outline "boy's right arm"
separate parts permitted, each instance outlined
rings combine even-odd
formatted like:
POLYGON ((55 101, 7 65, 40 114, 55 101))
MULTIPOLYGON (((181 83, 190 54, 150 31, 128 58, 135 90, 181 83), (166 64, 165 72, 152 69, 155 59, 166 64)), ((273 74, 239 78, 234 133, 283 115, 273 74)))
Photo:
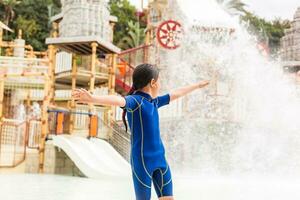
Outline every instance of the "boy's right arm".
POLYGON ((92 102, 90 102, 96 104, 100 105, 115 106, 124 107, 126 102, 124 98, 120 96, 114 95, 103 95, 99 96, 93 95, 92 98, 92 102))
POLYGON ((200 81, 200 82, 190 85, 177 89, 171 92, 170 93, 170 101, 173 101, 188 94, 189 93, 197 89, 202 88, 208 85, 209 85, 209 81, 200 81))
POLYGON ((77 100, 82 103, 91 103, 100 105, 113 106, 117 106, 124 107, 126 103, 125 99, 126 98, 115 95, 103 95, 99 96, 93 95, 91 93, 84 89, 75 89, 72 93, 72 97, 76 99, 74 100, 77 100))

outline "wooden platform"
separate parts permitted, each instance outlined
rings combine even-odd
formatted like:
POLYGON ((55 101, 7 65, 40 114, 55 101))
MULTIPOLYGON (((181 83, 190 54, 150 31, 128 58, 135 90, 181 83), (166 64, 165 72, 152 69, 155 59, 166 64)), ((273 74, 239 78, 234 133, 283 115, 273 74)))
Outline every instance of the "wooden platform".
MULTIPOLYGON (((89 84, 90 82, 91 72, 86 70, 79 70, 76 75, 76 85, 83 86, 85 86, 89 84)), ((72 84, 72 72, 71 70, 69 71, 61 72, 56 74, 55 77, 56 83, 63 84, 72 84)), ((95 73, 95 84, 104 84, 108 82, 109 78, 109 74, 107 73, 103 73, 97 72, 99 73, 95 73)))
POLYGON ((97 36, 83 36, 81 37, 67 37, 61 38, 63 37, 53 38, 47 38, 46 40, 46 44, 49 45, 55 45, 60 48, 66 51, 71 53, 75 53, 79 55, 91 55, 92 53, 91 43, 95 42, 98 44, 97 51, 97 55, 114 53, 118 54, 120 53, 120 49, 111 43, 107 41, 105 41, 99 37, 97 36))

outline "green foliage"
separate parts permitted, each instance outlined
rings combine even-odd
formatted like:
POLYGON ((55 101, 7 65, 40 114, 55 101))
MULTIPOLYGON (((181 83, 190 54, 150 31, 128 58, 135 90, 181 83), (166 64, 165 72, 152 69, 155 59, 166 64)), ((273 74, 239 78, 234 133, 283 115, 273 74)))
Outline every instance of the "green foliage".
MULTIPOLYGON (((59 12, 60 2, 57 0, 24 0, 14 5, 13 9, 17 18, 9 23, 9 27, 16 31, 12 34, 5 34, 4 39, 9 40, 16 38, 18 32, 17 29, 22 29, 23 33, 23 37, 28 44, 32 45, 35 50, 46 50, 45 40, 49 35, 50 31, 50 27, 49 23, 50 17, 55 14, 59 12), (52 7, 51 16, 49 15, 49 8, 52 7)), ((5 12, 5 7, 2 0, 0 8, 0 13, 5 12)), ((4 20, 3 18, 0 20, 4 20)))
POLYGON ((234 15, 239 15, 242 22, 248 24, 248 30, 251 34, 256 35, 259 41, 268 44, 272 54, 276 54, 280 47, 280 40, 284 35, 284 29, 290 28, 290 22, 287 20, 276 19, 272 21, 268 21, 246 10, 247 5, 240 0, 215 0, 220 4, 221 4, 228 13, 234 15))
POLYGON ((145 29, 141 28, 138 22, 134 22, 130 21, 128 23, 128 31, 127 35, 122 38, 118 43, 118 46, 123 49, 127 49, 137 47, 143 44, 144 43, 145 35, 145 29))
POLYGON ((114 38, 114 43, 122 46, 119 47, 122 48, 129 48, 138 44, 142 41, 143 34, 141 33, 139 38, 137 35, 138 32, 144 32, 144 30, 146 26, 145 21, 144 23, 142 19, 140 22, 138 18, 136 15, 137 10, 133 5, 132 6, 128 0, 109 0, 109 4, 111 15, 115 16, 118 18, 118 22, 115 27, 114 38), (139 25, 139 27, 140 31, 137 31, 137 25, 139 25), (128 41, 127 46, 125 41, 128 41), (132 23, 132 26, 130 27, 130 23, 132 23), (139 41, 136 40, 138 39, 139 41))
POLYGON ((271 50, 271 53, 275 54, 279 49, 280 47, 280 40, 284 35, 284 30, 288 28, 290 28, 290 22, 287 20, 276 19, 272 21, 268 21, 253 14, 249 12, 245 12, 247 13, 243 16, 241 16, 241 20, 245 22, 249 25, 248 28, 249 32, 256 35, 261 42, 264 42, 268 44, 271 50))
POLYGON ((20 4, 22 2, 18 0, 0 0, 0 4, 3 6, 4 12, 3 11, 4 15, 3 14, 4 18, 4 20, 3 18, 5 24, 8 25, 9 25, 10 22, 14 19, 15 15, 15 9, 16 5, 20 4))
POLYGON ((19 15, 16 21, 16 29, 27 30, 23 32, 23 37, 28 38, 30 38, 34 36, 40 29, 38 25, 35 20, 31 19, 25 19, 23 16, 19 15))
POLYGON ((248 6, 240 0, 216 0, 227 12, 232 15, 239 15, 245 13, 246 11, 245 7, 248 6))

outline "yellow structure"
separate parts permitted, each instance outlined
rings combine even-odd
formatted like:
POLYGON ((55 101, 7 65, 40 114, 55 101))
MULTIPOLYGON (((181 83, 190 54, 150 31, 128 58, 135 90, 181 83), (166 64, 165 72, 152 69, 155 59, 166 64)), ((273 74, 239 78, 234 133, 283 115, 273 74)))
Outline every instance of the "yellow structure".
MULTIPOLYGON (((73 111, 82 106, 78 104, 69 96, 61 99, 54 94, 58 91, 67 90, 72 91, 76 88, 85 88, 94 93, 96 87, 108 87, 108 94, 114 94, 115 80, 116 60, 117 56, 116 55, 120 50, 111 43, 103 40, 101 38, 94 36, 70 37, 57 37, 59 30, 54 30, 52 34, 53 38, 49 38, 45 41, 48 44, 50 68, 51 73, 50 76, 52 81, 51 88, 51 93, 52 103, 59 107, 67 108, 73 111), (57 59, 65 59, 58 56, 59 53, 63 53, 67 52, 71 57, 71 63, 64 62, 64 64, 70 67, 63 66, 59 66, 57 59), (58 67, 66 67, 66 69, 60 71, 58 67)), ((71 135, 74 131, 74 117, 72 114, 71 117, 69 127, 69 132, 71 135)), ((96 111, 94 105, 89 105, 88 111, 92 113, 96 111)), ((110 108, 104 108, 114 117, 114 114, 110 108)), ((59 24, 59 20, 53 22, 55 28, 59 24)))
POLYGON ((12 42, 2 40, 3 28, 8 29, 1 24, 0 44, 0 48, 5 51, 5 56, 0 56, 0 130, 0 167, 14 167, 24 161, 25 157, 25 147, 38 148, 42 159, 44 150, 45 142, 48 132, 48 114, 47 110, 49 105, 50 78, 49 77, 49 64, 46 52, 35 52, 31 46, 25 45, 25 41, 22 38, 22 31, 19 30, 18 38, 12 42), (27 114, 32 111, 34 105, 38 110, 32 115, 28 116, 27 114))
MULTIPOLYGON (((59 32, 59 25, 61 18, 53 21, 53 29, 51 34, 51 38, 47 38, 48 52, 35 52, 31 46, 25 44, 25 42, 22 38, 22 31, 18 31, 18 38, 12 41, 2 41, 2 28, 9 28, 1 25, 0 46, 6 56, 0 56, 0 121, 1 125, 0 135, 1 147, 6 149, 0 149, 0 167, 14 167, 25 160, 25 148, 29 145, 39 150, 39 171, 43 173, 45 146, 46 138, 55 125, 51 117, 51 110, 55 109, 68 111, 69 115, 65 117, 63 133, 68 134, 80 133, 86 136, 90 135, 97 136, 95 131, 97 120, 93 115, 91 119, 93 131, 89 133, 89 124, 88 119, 91 114, 97 114, 101 113, 102 120, 107 122, 115 117, 115 113, 112 107, 104 107, 91 105, 87 106, 78 104, 71 97, 71 91, 76 88, 85 88, 89 90, 93 93, 98 91, 100 87, 105 90, 109 94, 115 94, 115 74, 117 63, 117 54, 120 50, 109 41, 105 40, 96 36, 68 37, 60 37, 59 32), (20 120, 15 118, 16 109, 19 103, 26 116, 32 104, 37 102, 41 108, 41 118, 28 121, 27 116, 20 120), (57 58, 61 59, 63 66, 68 65, 68 60, 63 58, 68 54, 71 60, 69 68, 61 71, 57 70, 58 66, 57 58), (2 159, 11 157, 3 154, 8 150, 5 144, 10 148, 8 153, 12 153, 13 149, 19 149, 11 159, 2 159), (5 140, 14 136, 19 134, 20 138, 13 138, 9 141, 5 140), (70 95, 58 96, 60 92, 65 92, 70 95), (24 141, 19 146, 15 143, 20 140, 24 141), (27 141, 26 139, 30 133, 34 133, 27 141), (65 53, 60 57, 57 55, 61 53, 65 53)), ((110 27, 113 28, 117 18, 110 17, 110 27)), ((109 38, 113 39, 112 34, 109 38)))
MULTIPOLYGON (((51 18, 52 26, 51 37, 46 39, 46 44, 48 45, 50 73, 50 93, 51 105, 49 109, 50 119, 50 133, 57 134, 57 128, 59 128, 59 133, 77 135, 85 137, 99 137, 105 139, 109 139, 110 133, 102 123, 97 123, 101 126, 96 127, 97 120, 105 123, 109 123, 115 119, 115 111, 112 106, 105 106, 85 105, 77 102, 72 98, 71 93, 77 88, 84 88, 97 95, 108 94, 115 94, 115 73, 117 66, 117 56, 120 52, 119 48, 112 44, 113 38, 113 30, 114 26, 117 21, 116 17, 110 15, 105 1, 75 1, 71 0, 62 2, 62 6, 61 13, 51 18), (57 125, 59 119, 60 127, 52 127, 57 125), (79 19, 76 13, 81 16, 79 19), (64 113, 64 116, 59 114, 64 113)), ((40 160, 40 171, 43 171, 43 157, 40 160)))

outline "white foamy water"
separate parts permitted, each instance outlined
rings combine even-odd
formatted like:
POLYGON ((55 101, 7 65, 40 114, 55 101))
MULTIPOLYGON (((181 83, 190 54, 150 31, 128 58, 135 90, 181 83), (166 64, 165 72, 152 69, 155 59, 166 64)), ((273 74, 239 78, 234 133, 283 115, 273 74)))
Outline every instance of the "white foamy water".
POLYGON ((186 103, 184 117, 176 120, 168 119, 163 122, 162 132, 170 162, 176 172, 195 176, 203 174, 241 175, 266 176, 277 177, 288 176, 292 177, 300 175, 300 124, 298 120, 300 113, 300 101, 296 93, 294 84, 287 80, 278 61, 263 57, 256 46, 258 42, 255 37, 248 34, 244 25, 240 25, 237 18, 233 18, 227 14, 212 0, 201 1, 183 0, 177 0, 184 17, 178 21, 183 25, 185 35, 181 42, 181 47, 174 51, 167 51, 161 59, 165 67, 164 84, 167 90, 186 84, 190 84, 203 79, 212 79, 212 85, 217 84, 217 89, 213 87, 190 94, 186 103), (233 34, 229 34, 227 29, 218 33, 214 32, 195 31, 194 26, 230 28, 236 29, 233 34))
MULTIPOLYGON (((185 105, 183 119, 162 119, 162 132, 166 147, 167 156, 173 173, 174 195, 176 199, 235 200, 264 200, 268 199, 277 200, 298 200, 300 196, 300 184, 299 180, 300 170, 300 124, 298 120, 300 113, 300 107, 299 98, 295 96, 294 86, 283 76, 281 66, 275 61, 269 61, 258 53, 255 38, 248 34, 235 18, 231 18, 215 3, 211 0, 196 1, 188 0, 177 0, 184 16, 180 22, 184 26, 185 34, 180 48, 174 51, 166 51, 161 59, 167 67, 163 73, 167 79, 162 81, 169 89, 194 82, 203 79, 216 79, 218 84, 217 92, 213 87, 189 95, 185 105), (217 34, 205 34, 190 30, 194 24, 212 27, 217 26, 236 29, 232 36, 224 32, 217 34)), ((134 199, 132 180, 117 179, 105 180, 43 175, 0 175, 0 199, 12 200, 25 199, 33 200, 42 199, 78 200, 85 199, 121 200, 134 199)), ((151 196, 156 199, 155 191, 151 196)), ((175 9, 174 14, 181 11, 175 9)))

